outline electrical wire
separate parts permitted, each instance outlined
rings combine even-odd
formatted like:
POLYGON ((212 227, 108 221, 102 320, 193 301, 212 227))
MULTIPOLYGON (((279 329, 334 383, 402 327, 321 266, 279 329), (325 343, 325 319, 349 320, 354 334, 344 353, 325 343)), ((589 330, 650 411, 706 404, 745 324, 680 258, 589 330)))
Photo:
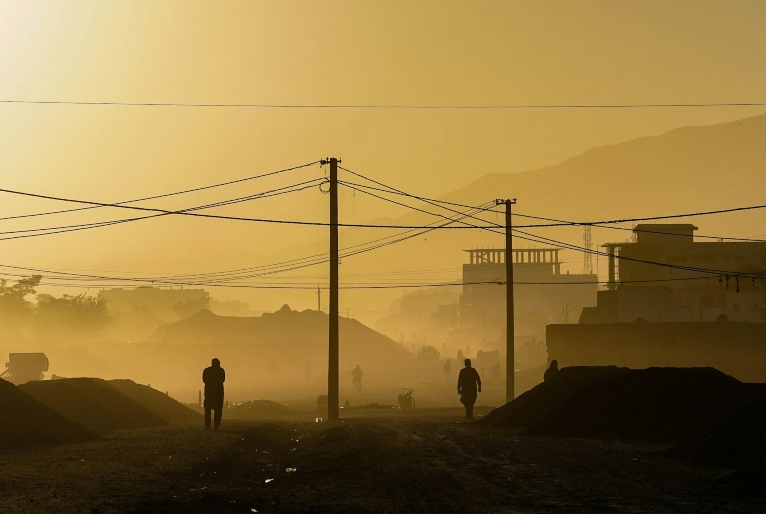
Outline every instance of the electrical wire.
POLYGON ((516 110, 539 109, 543 110, 556 109, 627 109, 650 108, 703 108, 726 107, 761 107, 766 106, 766 102, 723 102, 701 103, 642 103, 588 104, 536 104, 440 105, 403 104, 397 105, 373 104, 278 104, 256 103, 192 103, 170 102, 131 102, 107 101, 39 100, 3 99, 0 104, 47 105, 94 106, 151 107, 175 107, 220 108, 277 109, 361 109, 384 110, 388 109, 399 110, 516 110))
MULTIPOLYGON (((269 219, 205 214, 135 206, 112 203, 90 201, 60 197, 0 188, 0 192, 17 195, 43 199, 105 207, 110 207, 148 212, 189 216, 204 218, 254 222, 294 225, 317 226, 328 227, 333 225, 329 223, 293 220, 269 219)), ((337 227, 396 229, 420 229, 425 227, 421 225, 383 225, 339 223, 337 227)), ((445 225, 438 228, 442 229, 481 228, 483 227, 445 225)))
MULTIPOLYGON (((616 230, 629 231, 639 233, 648 233, 664 235, 678 236, 677 233, 652 230, 644 230, 635 228, 617 227, 608 224, 612 222, 575 222, 568 220, 564 220, 531 215, 513 212, 513 216, 517 216, 527 218, 555 222, 563 224, 570 224, 574 226, 592 226, 596 228, 602 228, 616 230)), ((722 240, 727 240, 745 242, 766 242, 766 239, 717 236, 698 234, 694 234, 693 238, 698 238, 722 240)), ((637 219, 629 221, 646 221, 637 219)), ((524 226, 520 226, 520 228, 529 228, 524 226)), ((693 216, 696 214, 690 214, 687 216, 693 216)))
MULTIPOLYGON (((168 193, 128 200, 114 203, 117 205, 121 205, 169 197, 184 194, 206 190, 258 179, 304 168, 314 165, 319 164, 319 160, 312 162, 266 173, 229 181, 168 193)), ((63 210, 4 217, 0 217, 0 221, 65 213, 94 209, 102 207, 98 204, 93 206, 63 210)))
MULTIPOLYGON (((330 261, 324 253, 280 263, 261 267, 244 268, 236 271, 249 271, 266 269, 266 271, 246 275, 224 276, 218 275, 213 278, 217 280, 208 281, 217 283, 259 277, 270 274, 281 273, 319 264, 330 261), (312 261, 312 257, 321 257, 312 261)), ((150 277, 146 278, 124 277, 114 277, 64 272, 47 269, 25 267, 5 265, 0 265, 0 267, 38 273, 56 274, 60 280, 62 276, 67 276, 85 280, 110 280, 170 285, 210 285, 207 283, 188 281, 182 282, 171 277, 150 277)), ((402 233, 347 247, 339 258, 344 258, 374 250, 415 237, 436 229, 443 225, 432 224, 423 230, 412 229, 402 233)), ((211 274, 200 274, 198 275, 186 275, 185 277, 211 278, 211 274)), ((444 223, 453 223, 455 219, 450 219, 444 223)))
POLYGON ((291 193, 302 191, 322 184, 325 179, 317 178, 311 180, 247 196, 174 211, 163 212, 146 216, 99 222, 42 228, 0 232, 0 234, 10 234, 27 233, 25 235, 6 237, 0 237, 0 241, 43 236, 115 225, 125 223, 176 214, 189 213, 194 211, 224 206, 291 193), (29 232, 41 232, 39 233, 29 234, 29 232))
MULTIPOLYGON (((766 208, 766 204, 762 205, 739 207, 727 209, 651 217, 631 218, 590 222, 579 222, 549 218, 519 213, 514 211, 511 215, 532 219, 555 222, 551 224, 523 225, 514 225, 515 228, 532 228, 562 226, 593 226, 612 229, 673 235, 677 234, 652 231, 648 231, 608 226, 612 224, 641 221, 647 221, 717 214, 766 208)), ((386 188, 382 189, 352 182, 338 181, 348 187, 352 186, 405 196, 423 201, 430 204, 441 203, 454 206, 469 207, 462 204, 438 200, 410 194, 341 166, 337 167, 353 175, 386 188)), ((735 241, 754 242, 766 242, 766 241, 758 239, 702 235, 695 234, 695 237, 714 239, 723 239, 735 241)), ((486 212, 504 213, 504 211, 493 209, 485 209, 486 212)), ((477 220, 486 223, 491 223, 483 218, 472 217, 477 220)), ((500 224, 494 228, 504 228, 500 224)))
MULTIPOLYGON (((730 270, 726 270, 702 268, 693 267, 634 258, 615 254, 614 258, 627 261, 653 265, 667 268, 700 273, 720 277, 724 276, 729 277, 741 277, 755 279, 762 279, 766 275, 766 271, 748 272, 741 272, 730 270)), ((560 248, 566 248, 598 255, 601 256, 612 257, 611 254, 566 243, 561 241, 532 234, 514 229, 514 231, 529 237, 517 236, 513 236, 531 241, 538 242, 545 241, 556 245, 560 248)))

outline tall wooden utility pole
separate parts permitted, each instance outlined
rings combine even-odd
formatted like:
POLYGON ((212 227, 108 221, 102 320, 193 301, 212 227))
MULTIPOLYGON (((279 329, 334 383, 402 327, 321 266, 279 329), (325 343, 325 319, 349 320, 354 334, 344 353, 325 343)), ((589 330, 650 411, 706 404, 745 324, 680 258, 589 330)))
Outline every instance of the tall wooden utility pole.
POLYGON ((317 311, 320 312, 321 312, 321 295, 320 286, 317 286, 317 311))
POLYGON ((515 199, 508 199, 504 200, 496 200, 496 205, 505 204, 506 223, 505 221, 505 242, 506 250, 505 254, 506 276, 506 402, 514 401, 515 395, 515 360, 514 337, 515 333, 514 320, 514 299, 513 284, 514 280, 513 269, 512 221, 512 206, 516 203, 515 199))
MULTIPOLYGON (((329 294, 330 298, 329 315, 328 375, 328 420, 332 421, 339 419, 339 301, 338 297, 339 291, 339 269, 338 220, 338 205, 337 176, 338 158, 329 158, 330 170, 330 184, 329 188, 330 200, 330 285, 329 294)), ((323 159, 322 164, 326 164, 329 162, 323 159)))

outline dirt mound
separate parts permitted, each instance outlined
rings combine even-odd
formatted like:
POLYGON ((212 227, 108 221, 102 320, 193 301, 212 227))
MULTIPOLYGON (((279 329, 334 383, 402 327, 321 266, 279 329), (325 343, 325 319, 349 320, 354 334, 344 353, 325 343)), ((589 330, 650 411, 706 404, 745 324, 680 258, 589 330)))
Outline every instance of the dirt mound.
POLYGON ((762 461, 757 463, 736 471, 723 481, 730 486, 735 494, 739 494, 745 496, 766 497, 766 462, 762 461))
POLYGON ((548 365, 543 365, 536 367, 515 372, 515 391, 518 396, 530 390, 543 382, 544 374, 548 367, 548 365))
POLYGON ((19 388, 38 401, 46 405, 77 424, 98 433, 105 433, 113 430, 150 427, 166 425, 165 421, 122 394, 104 380, 92 378, 73 378, 51 381, 42 381, 26 383, 19 388))
MULTIPOLYGON (((311 310, 295 311, 286 306, 273 313, 266 313, 258 317, 232 317, 218 316, 205 309, 186 319, 159 327, 145 342, 152 343, 167 343, 175 345, 216 345, 220 351, 224 350, 222 343, 227 345, 240 344, 251 346, 262 362, 272 359, 282 362, 293 362, 303 368, 307 359, 321 362, 326 356, 328 317, 325 313, 311 310)), ((340 343, 344 350, 341 355, 341 361, 354 365, 358 364, 374 366, 383 363, 399 364, 413 358, 413 354, 398 343, 355 320, 341 317, 339 321, 340 343)))
POLYGON ((153 414, 169 423, 197 422, 202 419, 199 413, 192 410, 163 393, 148 386, 137 384, 131 380, 123 379, 109 380, 108 384, 133 401, 153 414))
POLYGON ((513 401, 490 412, 481 422, 493 425, 527 428, 532 427, 578 391, 593 383, 623 375, 632 371, 627 368, 619 368, 615 366, 575 366, 561 369, 556 380, 541 383, 535 387, 519 396, 513 401))
POLYGON ((701 433, 721 417, 721 412, 713 407, 727 401, 742 384, 735 379, 712 368, 650 368, 639 370, 632 370, 609 379, 596 381, 580 389, 559 405, 526 433, 532 435, 636 440, 641 441, 675 444, 701 433))
POLYGON ((237 404, 230 404, 229 408, 225 411, 224 416, 230 419, 279 419, 289 417, 295 412, 278 403, 267 400, 257 400, 255 401, 250 401, 237 404))
POLYGON ((668 455, 690 460, 696 464, 721 467, 740 468, 753 465, 766 454, 766 384, 743 384, 721 406, 725 413, 730 411, 730 415, 724 416, 698 436, 682 443, 667 452, 668 455))
POLYGON ((6 421, 0 424, 0 451, 18 450, 25 446, 59 444, 83 442, 98 439, 97 435, 65 418, 54 410, 40 403, 14 385, 4 380, 0 380, 0 410, 6 414, 6 421))

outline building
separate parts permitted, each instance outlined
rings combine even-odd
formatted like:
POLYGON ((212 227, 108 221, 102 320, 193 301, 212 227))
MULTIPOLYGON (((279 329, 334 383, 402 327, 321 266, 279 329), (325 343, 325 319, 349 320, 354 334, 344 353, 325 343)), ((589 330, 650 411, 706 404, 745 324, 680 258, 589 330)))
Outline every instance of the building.
POLYGON ((634 242, 604 244, 609 256, 609 279, 607 291, 599 291, 597 307, 583 311, 580 323, 629 322, 640 318, 645 321, 712 321, 724 317, 733 321, 761 322, 765 320, 764 289, 761 279, 754 278, 766 271, 766 242, 733 242, 711 241, 698 242, 694 240, 695 226, 690 224, 641 224, 634 228, 634 242))
POLYGON ((413 343, 417 346, 424 345, 434 345, 440 349, 447 340, 449 333, 457 327, 458 321, 458 310, 457 305, 460 289, 457 287, 426 288, 418 291, 407 293, 393 301, 386 316, 378 321, 375 329, 396 341, 408 346, 413 343))
MULTIPOLYGON (((576 323, 583 308, 595 305, 598 282, 596 274, 577 274, 561 273, 560 248, 513 249, 515 324, 517 336, 532 336, 542 339, 545 334, 545 326, 551 323, 576 323)), ((505 249, 472 249, 466 251, 469 255, 469 262, 463 265, 463 287, 459 302, 459 326, 462 331, 470 331, 480 335, 481 339, 494 341, 504 337, 506 324, 505 249)))
POLYGON ((694 241, 696 226, 688 224, 643 224, 635 227, 633 242, 604 244, 609 255, 609 279, 607 290, 598 292, 597 307, 585 307, 577 325, 550 324, 545 333, 549 361, 555 359, 563 366, 586 365, 615 365, 636 368, 655 366, 707 366, 714 367, 743 381, 765 381, 766 373, 762 363, 766 356, 765 289, 760 277, 766 269, 766 242, 694 241))

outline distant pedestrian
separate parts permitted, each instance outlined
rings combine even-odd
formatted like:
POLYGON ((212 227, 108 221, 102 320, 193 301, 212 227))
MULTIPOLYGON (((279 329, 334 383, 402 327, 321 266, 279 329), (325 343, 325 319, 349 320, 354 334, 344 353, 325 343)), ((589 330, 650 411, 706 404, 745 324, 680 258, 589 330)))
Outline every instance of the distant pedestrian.
POLYGON ((361 392, 362 388, 362 380, 363 372, 358 364, 357 367, 351 372, 352 376, 352 382, 356 388, 357 392, 361 392))
POLYGON ((472 367, 470 359, 465 359, 464 363, 465 367, 460 371, 457 385, 458 393, 461 397, 461 402, 465 407, 465 419, 473 419, 473 407, 476 401, 479 392, 481 392, 481 378, 476 370, 472 367))
POLYGON ((447 359, 443 367, 444 372, 446 381, 450 381, 452 379, 451 370, 451 363, 450 359, 447 359))
POLYGON ((457 355, 457 359, 458 363, 464 360, 464 354, 462 350, 463 349, 459 349, 457 355))
POLYGON ((557 360, 552 360, 549 368, 545 371, 544 376, 544 382, 548 382, 553 380, 557 377, 559 372, 557 360))
POLYGON ((202 379, 205 385, 204 390, 205 397, 204 401, 205 417, 205 428, 209 430, 211 423, 211 410, 214 411, 214 429, 218 430, 221 422, 224 399, 225 370, 221 367, 219 359, 213 357, 212 365, 203 371, 202 379))

